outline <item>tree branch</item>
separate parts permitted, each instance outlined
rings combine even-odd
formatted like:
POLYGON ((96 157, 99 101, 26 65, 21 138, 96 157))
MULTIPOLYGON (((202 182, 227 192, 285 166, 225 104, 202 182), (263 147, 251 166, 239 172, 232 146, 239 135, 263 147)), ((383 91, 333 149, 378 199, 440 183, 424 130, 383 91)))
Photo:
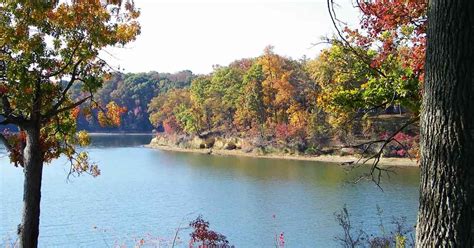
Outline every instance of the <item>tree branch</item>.
POLYGON ((341 21, 337 20, 336 15, 334 8, 334 0, 327 0, 327 6, 329 14, 330 17, 334 27, 339 37, 345 45, 352 53, 358 57, 368 65, 369 65, 369 68, 385 78, 387 78, 387 76, 382 71, 377 68, 371 66, 371 62, 370 61, 369 62, 367 57, 359 53, 350 43, 342 34, 342 33, 338 26, 336 21, 340 22, 341 21))
POLYGON ((72 63, 74 59, 75 54, 80 46, 81 43, 83 38, 81 38, 78 43, 77 46, 75 46, 72 52, 70 57, 69 58, 67 63, 61 68, 58 71, 54 72, 48 74, 43 76, 45 78, 55 77, 55 76, 59 75, 65 71, 72 63))
POLYGON ((380 147, 377 152, 366 159, 361 163, 359 162, 364 158, 361 156, 356 162, 350 163, 355 165, 351 167, 358 167, 364 164, 373 159, 372 165, 369 173, 361 177, 356 181, 360 181, 361 179, 369 177, 382 191, 380 184, 382 172, 387 172, 385 173, 394 172, 388 168, 383 168, 379 166, 379 163, 384 149, 390 142, 394 141, 399 143, 395 138, 395 136, 409 126, 417 122, 420 118, 416 117, 409 120, 395 131, 390 136, 385 139, 375 140, 355 145, 347 146, 343 147, 358 148, 365 147, 364 152, 363 150, 362 155, 364 154, 369 150, 371 146, 377 143, 382 143, 381 149, 380 147))
POLYGON ((92 99, 92 97, 94 96, 90 95, 68 106, 58 109, 55 111, 51 112, 44 116, 43 117, 43 121, 48 120, 52 117, 58 114, 75 108, 81 105, 87 101, 88 100, 92 99))
POLYGON ((59 108, 64 102, 67 98, 67 94, 70 89, 76 80, 77 78, 77 74, 78 74, 77 70, 82 60, 78 60, 74 65, 73 67, 73 71, 71 77, 71 78, 66 86, 60 95, 60 99, 58 101, 47 114, 44 115, 42 119, 46 120, 58 113, 59 108))
POLYGON ((1 114, 4 119, 5 120, 0 121, 0 125, 14 124, 20 126, 25 125, 28 120, 25 117, 21 116, 17 116, 13 114, 13 111, 6 95, 5 94, 2 98, 3 113, 1 113, 1 114))

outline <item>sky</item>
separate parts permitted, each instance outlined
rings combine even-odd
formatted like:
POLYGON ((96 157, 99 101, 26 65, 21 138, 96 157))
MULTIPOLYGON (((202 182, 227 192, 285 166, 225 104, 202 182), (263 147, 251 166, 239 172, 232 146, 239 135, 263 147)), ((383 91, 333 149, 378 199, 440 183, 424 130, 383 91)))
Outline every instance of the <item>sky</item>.
MULTIPOLYGON (((108 48, 102 56, 111 64, 126 72, 143 72, 154 71, 171 73, 188 69, 196 73, 208 73, 212 71, 213 65, 227 65, 236 59, 260 56, 266 46, 273 45, 276 53, 296 59, 300 58, 304 55, 310 58, 315 57, 324 45, 313 45, 320 42, 322 36, 332 36, 334 32, 327 10, 326 0, 295 0, 290 2, 275 0, 243 0, 239 1, 231 0, 210 1, 190 0, 135 0, 135 5, 142 11, 139 20, 142 28, 141 33, 133 43, 129 44, 124 48, 108 48)), ((357 12, 352 6, 350 0, 338 0, 339 5, 338 12, 339 19, 352 23, 357 23, 357 12)))

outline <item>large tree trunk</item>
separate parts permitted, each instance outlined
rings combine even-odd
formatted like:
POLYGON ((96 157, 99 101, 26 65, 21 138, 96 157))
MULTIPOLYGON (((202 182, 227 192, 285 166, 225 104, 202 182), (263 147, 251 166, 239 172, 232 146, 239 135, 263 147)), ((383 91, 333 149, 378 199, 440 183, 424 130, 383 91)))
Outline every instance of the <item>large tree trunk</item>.
POLYGON ((426 59, 426 74, 424 86, 424 95, 421 119, 421 171, 420 202, 416 235, 416 241, 417 247, 474 247, 474 138, 474 0, 430 0, 428 16, 428 39, 426 59))
POLYGON ((38 243, 40 215, 41 184, 42 178, 43 160, 43 156, 40 150, 40 129, 39 124, 26 130, 27 135, 26 146, 24 150, 24 187, 22 223, 19 229, 20 247, 37 247, 38 243))

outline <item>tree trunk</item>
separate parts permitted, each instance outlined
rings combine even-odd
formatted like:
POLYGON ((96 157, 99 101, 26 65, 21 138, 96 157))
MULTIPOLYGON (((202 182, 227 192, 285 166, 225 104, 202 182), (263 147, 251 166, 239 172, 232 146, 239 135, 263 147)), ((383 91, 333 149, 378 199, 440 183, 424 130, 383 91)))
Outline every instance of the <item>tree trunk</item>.
POLYGON ((20 247, 30 248, 31 247, 38 247, 39 226, 40 220, 40 210, 41 188, 43 161, 43 156, 40 150, 40 129, 39 124, 31 128, 26 129, 27 136, 26 145, 24 152, 24 184, 23 207, 22 223, 19 229, 20 247))
POLYGON ((421 119, 421 169, 420 202, 416 235, 416 247, 474 247, 474 132, 474 0, 430 0, 428 15, 428 39, 426 59, 426 70, 423 103, 421 119))

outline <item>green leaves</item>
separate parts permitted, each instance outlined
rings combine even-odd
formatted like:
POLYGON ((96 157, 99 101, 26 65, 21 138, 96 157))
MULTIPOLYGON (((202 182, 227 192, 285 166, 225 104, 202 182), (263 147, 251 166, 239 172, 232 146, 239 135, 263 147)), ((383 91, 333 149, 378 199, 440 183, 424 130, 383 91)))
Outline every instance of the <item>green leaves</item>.
MULTIPOLYGON (((2 102, 0 113, 6 124, 14 124, 23 129, 34 126, 40 129, 35 132, 41 132, 41 149, 45 163, 64 154, 72 161, 85 164, 86 156, 76 153, 74 145, 87 145, 84 134, 75 137, 78 111, 79 106, 90 104, 82 109, 89 111, 94 108, 99 112, 99 119, 107 119, 115 124, 120 121, 121 108, 116 105, 107 105, 104 112, 97 102, 91 103, 94 95, 103 85, 103 79, 112 69, 99 57, 99 53, 104 47, 122 45, 134 40, 140 32, 140 26, 136 20, 139 13, 129 1, 124 7, 119 3, 110 2, 106 4, 100 1, 3 1, 0 7, 0 60, 2 64, 0 81, 2 102), (80 89, 73 99, 70 94, 70 89, 80 89), (121 9, 113 12, 112 9, 121 9)), ((91 173, 97 173, 95 167, 91 165, 84 169, 91 173)))
POLYGON ((400 104, 404 107, 409 109, 414 114, 418 113, 420 100, 419 89, 419 81, 418 76, 414 74, 412 69, 404 65, 402 58, 394 54, 389 54, 382 60, 378 57, 378 53, 374 50, 367 49, 363 47, 356 47, 348 48, 336 42, 329 49, 323 50, 320 56, 315 60, 308 62, 308 69, 313 79, 317 82, 320 87, 321 92, 318 96, 318 103, 322 107, 333 117, 335 123, 344 124, 343 120, 360 111, 387 107, 393 104, 400 104), (370 58, 373 62, 369 64, 361 58, 370 58))

